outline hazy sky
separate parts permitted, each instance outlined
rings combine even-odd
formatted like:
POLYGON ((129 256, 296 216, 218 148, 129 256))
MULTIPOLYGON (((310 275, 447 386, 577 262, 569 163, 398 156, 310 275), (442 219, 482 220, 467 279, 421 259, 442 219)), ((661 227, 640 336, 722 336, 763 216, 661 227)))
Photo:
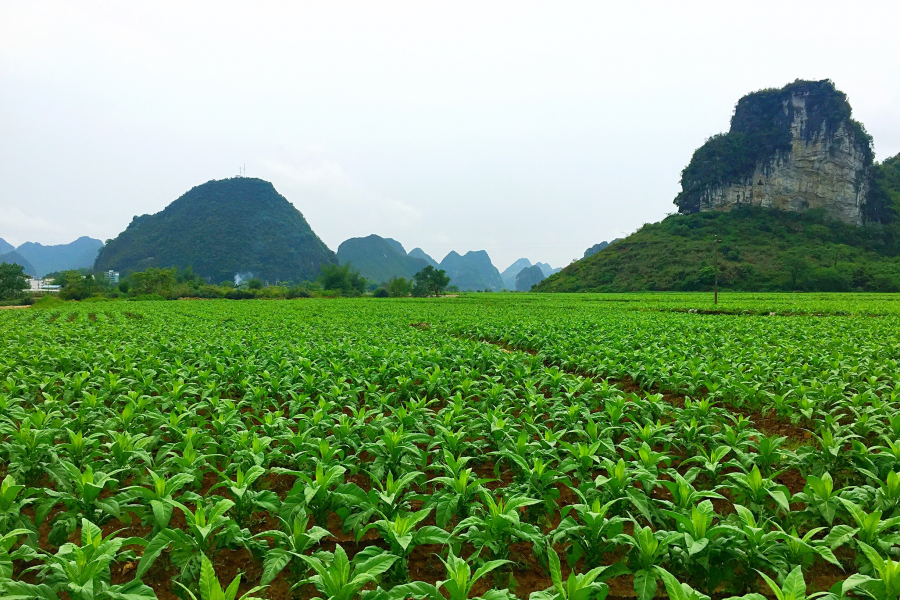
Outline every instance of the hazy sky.
POLYGON ((831 78, 849 97, 855 114, 873 136, 878 160, 900 153, 899 2, 565 2, 169 2, 18 2, 0 1, 0 236, 10 242, 64 243, 83 235, 112 239, 137 215, 157 212, 196 184, 236 175, 244 163, 247 175, 267 179, 302 212, 316 232, 334 251, 343 239, 375 233, 400 240, 408 250, 419 245, 439 261, 449 250, 486 249, 501 271, 520 256, 562 267, 595 242, 621 236, 673 212, 681 170, 708 136, 727 130, 735 102, 747 92, 796 80, 831 78))

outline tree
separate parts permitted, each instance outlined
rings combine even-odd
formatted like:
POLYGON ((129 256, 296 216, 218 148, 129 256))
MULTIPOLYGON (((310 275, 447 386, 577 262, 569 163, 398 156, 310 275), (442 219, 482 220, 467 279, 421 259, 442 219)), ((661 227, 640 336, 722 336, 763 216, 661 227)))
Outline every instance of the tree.
POLYGON ((60 273, 54 278, 54 283, 61 286, 60 293, 60 298, 67 300, 81 300, 102 292, 100 286, 91 274, 84 274, 80 271, 76 270, 68 270, 60 273))
POLYGON ((393 278, 388 282, 387 289, 388 292, 391 297, 406 297, 411 294, 413 289, 412 282, 402 277, 398 278, 393 278))
POLYGON ((424 296, 432 294, 437 297, 447 286, 450 282, 450 278, 448 277, 443 269, 435 269, 433 266, 429 265, 414 275, 415 284, 413 294, 419 296, 424 296))
POLYGON ((6 300, 18 298, 22 296, 25 289, 28 289, 28 278, 24 273, 24 267, 15 263, 11 264, 4 262, 0 265, 0 299, 6 300))
POLYGON ((155 268, 152 267, 142 272, 136 272, 131 274, 132 286, 132 293, 137 296, 154 294, 165 296, 169 293, 176 282, 175 275, 175 269, 155 268))
POLYGON ((350 264, 340 265, 335 265, 323 264, 321 274, 317 280, 325 291, 340 291, 344 296, 362 294, 366 288, 366 279, 361 276, 358 271, 352 271, 350 264))

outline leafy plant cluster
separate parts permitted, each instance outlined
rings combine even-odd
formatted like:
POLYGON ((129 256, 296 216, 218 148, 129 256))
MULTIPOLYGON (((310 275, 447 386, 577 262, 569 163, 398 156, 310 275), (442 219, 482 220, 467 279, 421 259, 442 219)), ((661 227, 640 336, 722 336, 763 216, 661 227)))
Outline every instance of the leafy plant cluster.
POLYGON ((288 587, 299 597, 352 599, 451 598, 604 599, 608 594, 700 600, 712 596, 802 598, 825 588, 827 597, 896 598, 900 585, 900 424, 894 387, 899 375, 896 314, 878 318, 797 316, 790 319, 643 311, 621 299, 571 296, 536 301, 527 296, 494 296, 441 303, 366 301, 290 303, 125 303, 0 313, 0 465, 0 596, 7 598, 150 599, 164 591, 204 600, 264 597, 288 587), (239 553, 250 566, 243 577, 223 567, 223 557, 239 553), (520 585, 526 571, 540 575, 538 590, 520 585))

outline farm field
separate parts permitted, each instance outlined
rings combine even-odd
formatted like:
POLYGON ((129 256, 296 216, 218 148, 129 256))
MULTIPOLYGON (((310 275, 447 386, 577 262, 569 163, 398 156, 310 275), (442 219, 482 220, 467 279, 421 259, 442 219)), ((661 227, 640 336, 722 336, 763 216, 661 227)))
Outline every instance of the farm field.
POLYGON ((223 591, 240 574, 238 597, 287 598, 529 598, 730 598, 796 600, 831 590, 835 597, 897 598, 900 587, 900 417, 896 387, 900 374, 900 295, 802 294, 722 294, 714 307, 708 294, 547 295, 476 294, 454 298, 257 301, 106 302, 0 312, 0 598, 34 599, 233 598, 223 591))

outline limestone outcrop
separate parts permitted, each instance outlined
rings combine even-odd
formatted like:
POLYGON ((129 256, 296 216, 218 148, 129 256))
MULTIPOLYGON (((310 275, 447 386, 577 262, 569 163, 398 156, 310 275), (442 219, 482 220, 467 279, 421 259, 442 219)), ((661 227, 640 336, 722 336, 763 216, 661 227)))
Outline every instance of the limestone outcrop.
POLYGON ((744 97, 737 104, 729 132, 712 138, 696 151, 690 164, 682 173, 682 191, 675 201, 682 213, 716 210, 730 210, 744 206, 756 206, 798 212, 819 208, 834 219, 857 225, 882 219, 884 208, 874 199, 870 202, 870 184, 874 172, 871 139, 860 124, 852 119, 850 106, 845 96, 828 80, 819 82, 797 81, 779 90, 764 90, 744 97))

